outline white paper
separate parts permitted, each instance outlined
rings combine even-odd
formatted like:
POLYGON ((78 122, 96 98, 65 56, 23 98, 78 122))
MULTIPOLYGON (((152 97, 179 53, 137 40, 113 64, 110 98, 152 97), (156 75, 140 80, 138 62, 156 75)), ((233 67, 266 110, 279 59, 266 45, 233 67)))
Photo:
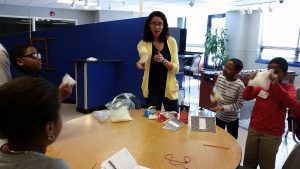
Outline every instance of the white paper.
POLYGON ((105 161, 101 164, 101 169, 148 169, 148 168, 141 166, 138 165, 136 161, 126 148, 124 148, 122 149, 116 153, 111 157, 107 160, 105 161))
POLYGON ((64 85, 69 84, 67 85, 72 86, 76 84, 76 82, 70 75, 66 73, 63 78, 62 81, 62 85, 64 85))
POLYGON ((270 81, 271 82, 269 77, 272 72, 273 74, 274 70, 272 69, 269 70, 264 72, 257 72, 255 77, 253 78, 255 79, 250 79, 248 83, 248 86, 260 87, 264 89, 264 90, 268 90, 270 85, 270 81))
POLYGON ((206 129, 206 119, 202 118, 199 118, 199 129, 204 129, 202 130, 206 129))
POLYGON ((176 127, 177 128, 181 126, 172 121, 169 121, 168 123, 176 127))
POLYGON ((164 129, 173 130, 171 131, 176 131, 182 127, 183 126, 183 122, 182 122, 175 117, 173 115, 172 117, 162 123, 166 126, 161 127, 164 129))

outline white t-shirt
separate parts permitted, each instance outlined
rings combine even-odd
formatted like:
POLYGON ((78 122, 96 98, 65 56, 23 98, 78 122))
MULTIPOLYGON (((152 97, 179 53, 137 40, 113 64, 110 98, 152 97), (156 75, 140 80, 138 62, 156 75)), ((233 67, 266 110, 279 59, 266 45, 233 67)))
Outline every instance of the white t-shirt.
POLYGON ((0 151, 0 169, 69 169, 69 168, 66 162, 62 159, 55 158, 49 157, 41 153, 35 152, 30 152, 22 154, 5 154, 0 151))

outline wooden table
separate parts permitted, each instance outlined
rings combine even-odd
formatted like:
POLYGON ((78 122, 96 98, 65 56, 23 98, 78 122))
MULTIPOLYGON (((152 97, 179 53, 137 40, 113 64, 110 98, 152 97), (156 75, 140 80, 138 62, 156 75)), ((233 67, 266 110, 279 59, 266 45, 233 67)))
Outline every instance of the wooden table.
POLYGON ((59 137, 53 144, 48 147, 47 155, 54 157, 62 158, 66 160, 72 169, 84 169, 99 168, 102 162, 124 147, 129 151, 140 165, 154 169, 184 168, 181 166, 176 166, 172 165, 164 158, 168 154, 174 154, 174 160, 183 161, 184 156, 188 156, 192 159, 188 166, 189 169, 234 169, 239 165, 241 158, 241 148, 237 141, 223 129, 217 127, 216 133, 197 132, 189 131, 187 124, 177 132, 161 129, 163 125, 155 120, 149 120, 143 116, 143 111, 138 110, 130 112, 134 121, 120 123, 106 122, 100 122, 91 115, 87 115, 64 123, 63 129, 59 137))

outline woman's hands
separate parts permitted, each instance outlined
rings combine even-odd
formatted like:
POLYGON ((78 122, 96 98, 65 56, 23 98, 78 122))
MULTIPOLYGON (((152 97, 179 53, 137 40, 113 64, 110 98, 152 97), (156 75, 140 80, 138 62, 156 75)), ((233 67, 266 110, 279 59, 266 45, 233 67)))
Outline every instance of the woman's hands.
POLYGON ((162 64, 165 60, 165 59, 160 52, 161 51, 157 51, 157 53, 154 57, 154 61, 158 62, 162 62, 162 64))
POLYGON ((145 69, 146 64, 148 57, 148 56, 144 54, 143 56, 143 53, 140 57, 139 61, 136 63, 137 68, 140 69, 145 69))

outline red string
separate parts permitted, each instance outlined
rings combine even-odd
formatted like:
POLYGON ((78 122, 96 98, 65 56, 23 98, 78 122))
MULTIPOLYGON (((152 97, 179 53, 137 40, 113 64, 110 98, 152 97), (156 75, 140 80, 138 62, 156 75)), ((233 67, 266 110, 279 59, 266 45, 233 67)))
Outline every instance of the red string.
POLYGON ((166 154, 165 156, 165 160, 166 158, 169 162, 169 164, 176 166, 181 166, 185 169, 188 169, 188 163, 192 162, 191 161, 191 158, 188 156, 183 156, 183 161, 173 160, 174 155, 172 154, 166 154))

